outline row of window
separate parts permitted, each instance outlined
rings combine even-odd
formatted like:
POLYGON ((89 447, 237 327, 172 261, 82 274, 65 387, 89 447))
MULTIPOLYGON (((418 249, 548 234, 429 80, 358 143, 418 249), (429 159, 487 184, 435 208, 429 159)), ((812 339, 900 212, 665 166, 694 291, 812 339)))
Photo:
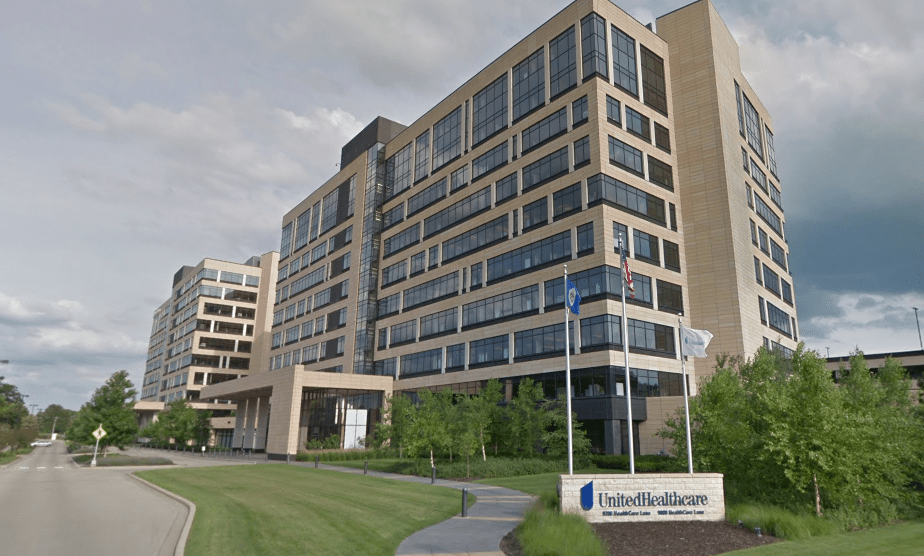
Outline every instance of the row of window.
POLYGON ((280 261, 286 260, 294 251, 302 248, 311 241, 342 223, 354 214, 355 202, 356 176, 354 175, 339 186, 331 191, 318 202, 283 227, 280 248, 280 261))
MULTIPOLYGON (((313 363, 339 357, 344 355, 345 335, 325 341, 269 357, 269 367, 270 371, 294 365, 313 363)), ((342 372, 342 365, 323 369, 313 369, 317 372, 342 372)))

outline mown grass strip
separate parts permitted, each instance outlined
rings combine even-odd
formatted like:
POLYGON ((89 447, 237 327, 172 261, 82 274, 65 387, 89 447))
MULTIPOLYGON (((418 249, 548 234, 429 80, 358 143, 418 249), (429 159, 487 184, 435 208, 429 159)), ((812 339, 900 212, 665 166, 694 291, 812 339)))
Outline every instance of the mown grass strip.
POLYGON ((854 532, 815 537, 799 541, 786 542, 727 553, 731 555, 764 556, 826 556, 834 554, 841 556, 906 556, 912 554, 921 554, 924 549, 922 542, 924 538, 924 522, 916 521, 854 532))
POLYGON ((136 474, 197 504, 196 515, 185 552, 191 556, 261 555, 266 554, 393 555, 401 541, 414 532, 453 516, 460 511, 460 493, 452 489, 302 467, 279 465, 256 465, 146 471, 136 474))

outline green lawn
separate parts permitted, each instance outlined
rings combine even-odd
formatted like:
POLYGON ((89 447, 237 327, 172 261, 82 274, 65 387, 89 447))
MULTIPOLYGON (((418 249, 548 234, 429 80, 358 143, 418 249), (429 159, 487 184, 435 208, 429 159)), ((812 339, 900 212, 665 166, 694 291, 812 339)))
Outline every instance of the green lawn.
MULTIPOLYGON (((475 482, 503 487, 521 491, 530 494, 537 496, 546 491, 555 491, 560 478, 563 473, 546 473, 540 474, 515 477, 484 479, 475 482)), ((628 472, 621 470, 615 470, 591 468, 591 469, 574 470, 574 474, 606 474, 615 473, 624 474, 628 472)))
POLYGON ((414 532, 459 513, 461 497, 458 490, 302 467, 278 465, 256 465, 144 471, 136 474, 197 504, 196 514, 186 551, 189 556, 262 554, 393 555, 401 541, 414 532))
POLYGON ((735 555, 760 556, 824 556, 835 554, 842 556, 864 556, 868 555, 885 556, 902 556, 924 553, 924 522, 910 522, 861 531, 812 538, 800 541, 778 543, 771 545, 728 553, 735 555))

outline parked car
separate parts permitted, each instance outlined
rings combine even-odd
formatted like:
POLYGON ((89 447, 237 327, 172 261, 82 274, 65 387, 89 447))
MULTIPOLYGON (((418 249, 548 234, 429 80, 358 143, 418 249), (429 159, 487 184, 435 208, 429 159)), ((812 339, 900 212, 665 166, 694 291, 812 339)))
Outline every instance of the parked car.
POLYGON ((52 441, 42 439, 44 440, 37 440, 31 443, 31 446, 36 447, 46 447, 51 445, 52 441))

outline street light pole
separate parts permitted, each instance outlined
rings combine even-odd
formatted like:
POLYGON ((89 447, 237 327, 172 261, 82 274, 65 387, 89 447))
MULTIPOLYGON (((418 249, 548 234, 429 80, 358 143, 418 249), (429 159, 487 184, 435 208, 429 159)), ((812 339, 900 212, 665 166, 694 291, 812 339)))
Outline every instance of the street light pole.
POLYGON ((920 324, 918 317, 918 310, 920 310, 916 307, 912 307, 915 313, 915 315, 917 327, 919 338, 919 343, 921 347, 922 350, 924 350, 924 341, 922 341, 921 331, 920 324))

